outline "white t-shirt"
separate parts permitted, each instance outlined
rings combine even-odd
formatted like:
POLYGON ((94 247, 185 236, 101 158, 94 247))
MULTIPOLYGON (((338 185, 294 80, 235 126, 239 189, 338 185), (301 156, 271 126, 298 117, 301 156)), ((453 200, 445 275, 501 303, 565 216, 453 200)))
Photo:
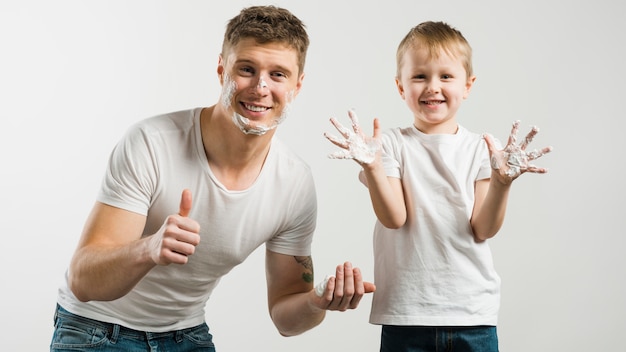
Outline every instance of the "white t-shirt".
POLYGON ((72 313, 98 320, 118 324, 138 330, 158 332, 175 330, 197 325, 205 321, 205 305, 220 278, 246 259, 256 248, 265 243, 267 249, 279 253, 296 256, 310 256, 312 237, 316 224, 317 209, 315 188, 310 167, 278 140, 274 138, 264 165, 256 181, 246 190, 228 191, 211 172, 202 142, 199 117, 202 109, 198 108, 149 118, 132 127, 114 149, 97 200, 103 203, 148 216, 143 236, 149 236, 159 229, 168 215, 178 213, 182 190, 188 188, 192 191, 193 201, 189 216, 200 223, 201 241, 186 265, 156 266, 124 297, 108 302, 79 302, 66 284, 59 289, 58 303, 72 313))
POLYGON ((487 147, 481 136, 459 126, 457 134, 424 134, 412 126, 404 129, 397 128, 383 132, 384 167, 388 176, 401 178, 404 189, 408 215, 406 224, 398 230, 387 229, 377 220, 374 233, 375 279, 377 289, 374 293, 370 320, 373 324, 396 325, 453 326, 496 325, 500 296, 500 279, 495 270, 487 241, 478 243, 474 239, 469 221, 473 211, 475 182, 490 177, 491 171, 487 147))

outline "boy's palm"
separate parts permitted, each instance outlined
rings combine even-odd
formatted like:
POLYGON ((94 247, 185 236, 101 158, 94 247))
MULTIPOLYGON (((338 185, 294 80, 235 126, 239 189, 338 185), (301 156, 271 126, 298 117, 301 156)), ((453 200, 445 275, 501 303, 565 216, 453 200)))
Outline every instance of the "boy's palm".
POLYGON ((515 121, 508 139, 507 144, 502 150, 498 150, 492 137, 487 134, 483 135, 489 149, 491 165, 494 172, 492 174, 497 175, 498 179, 504 184, 508 184, 525 172, 540 173, 546 173, 548 170, 529 163, 552 151, 552 146, 545 147, 540 150, 536 149, 530 152, 526 152, 527 147, 539 131, 538 127, 533 127, 520 144, 516 144, 517 140, 516 136, 519 128, 520 121, 515 121))
POLYGON ((374 133, 372 137, 365 136, 361 129, 355 112, 349 109, 348 114, 352 123, 353 132, 333 118, 330 119, 331 122, 342 135, 343 139, 328 133, 324 133, 325 137, 334 144, 343 149, 339 151, 331 153, 329 157, 335 159, 353 159, 361 164, 370 164, 375 160, 376 156, 381 150, 381 145, 379 136, 380 130, 378 120, 374 118, 374 133))

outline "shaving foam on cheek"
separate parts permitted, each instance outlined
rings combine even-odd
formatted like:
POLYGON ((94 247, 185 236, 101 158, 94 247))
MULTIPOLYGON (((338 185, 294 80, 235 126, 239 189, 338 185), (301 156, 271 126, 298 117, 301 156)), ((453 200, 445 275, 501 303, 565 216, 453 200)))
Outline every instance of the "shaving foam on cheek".
MULTIPOLYGON (((231 78, 228 74, 224 74, 224 80, 223 87, 221 97, 221 104, 227 109, 232 109, 232 100, 235 92, 237 88, 237 84, 231 78)), ((248 119, 233 111, 232 119, 235 124, 241 131, 247 134, 255 134, 259 135, 263 134, 267 132, 267 130, 261 129, 257 129, 257 130, 249 128, 250 123, 248 119)))
POLYGON ((282 111, 280 116, 275 120, 273 125, 275 127, 281 123, 286 119, 289 114, 291 110, 291 105, 294 98, 295 93, 293 90, 286 93, 285 94, 285 99, 286 103, 282 111))
POLYGON ((324 280, 317 284, 315 288, 315 292, 318 297, 322 297, 324 292, 326 289, 328 282, 331 277, 334 277, 331 275, 327 275, 324 280))
POLYGON ((231 78, 228 74, 225 74, 221 96, 221 101, 222 105, 226 108, 231 108, 232 99, 237 88, 237 84, 231 78))

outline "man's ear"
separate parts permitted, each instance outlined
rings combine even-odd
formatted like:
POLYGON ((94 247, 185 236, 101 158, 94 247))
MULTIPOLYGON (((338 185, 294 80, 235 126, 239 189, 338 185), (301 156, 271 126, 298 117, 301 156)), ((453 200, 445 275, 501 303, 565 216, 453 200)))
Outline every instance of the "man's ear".
POLYGON ((217 72, 220 83, 220 85, 223 85, 224 79, 224 75, 225 69, 224 64, 225 66, 225 61, 223 60, 222 55, 219 55, 218 61, 217 72))
POLYGON ((299 93, 302 87, 303 82, 305 75, 304 73, 300 74, 300 75, 296 84, 295 93, 293 98, 295 98, 299 93))

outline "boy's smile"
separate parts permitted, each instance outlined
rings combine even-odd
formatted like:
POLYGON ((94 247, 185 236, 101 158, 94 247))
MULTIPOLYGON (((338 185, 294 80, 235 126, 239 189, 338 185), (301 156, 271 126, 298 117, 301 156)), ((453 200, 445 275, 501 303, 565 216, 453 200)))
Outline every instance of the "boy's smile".
POLYGON ((418 47, 413 50, 407 50, 403 57, 400 75, 396 80, 398 90, 401 95, 414 115, 414 126, 424 133, 455 133, 457 129, 456 114, 462 102, 468 95, 475 78, 468 77, 461 60, 451 56, 443 50, 433 56, 427 47, 418 47))

